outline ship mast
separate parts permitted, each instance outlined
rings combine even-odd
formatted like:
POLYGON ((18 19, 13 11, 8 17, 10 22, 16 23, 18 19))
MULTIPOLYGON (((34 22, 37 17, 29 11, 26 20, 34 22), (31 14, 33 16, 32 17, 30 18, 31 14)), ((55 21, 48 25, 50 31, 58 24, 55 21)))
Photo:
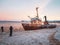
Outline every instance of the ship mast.
POLYGON ((36 7, 37 17, 39 20, 38 11, 38 7, 36 7))

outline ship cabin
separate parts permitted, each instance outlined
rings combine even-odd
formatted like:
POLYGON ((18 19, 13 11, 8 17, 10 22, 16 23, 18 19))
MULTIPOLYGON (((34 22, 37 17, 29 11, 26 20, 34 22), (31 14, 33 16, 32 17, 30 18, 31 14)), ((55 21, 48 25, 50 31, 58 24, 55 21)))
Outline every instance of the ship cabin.
POLYGON ((36 18, 31 18, 31 25, 38 26, 42 25, 42 21, 40 19, 36 18))
POLYGON ((36 17, 32 18, 29 16, 28 16, 31 20, 31 25, 34 26, 38 26, 42 25, 42 20, 39 19, 38 12, 38 7, 36 7, 36 13, 37 13, 36 17))

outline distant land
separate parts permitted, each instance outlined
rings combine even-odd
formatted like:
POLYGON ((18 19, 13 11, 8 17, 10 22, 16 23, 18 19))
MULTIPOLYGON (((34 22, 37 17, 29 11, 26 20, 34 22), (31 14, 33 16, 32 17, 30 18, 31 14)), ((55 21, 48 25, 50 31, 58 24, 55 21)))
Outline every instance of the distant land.
MULTIPOLYGON (((19 23, 24 22, 28 22, 30 21, 22 20, 20 21, 0 21, 0 23, 19 23)), ((60 20, 55 20, 53 21, 47 21, 50 23, 60 23, 60 20)))
MULTIPOLYGON (((60 23, 60 20, 54 20, 52 21, 48 20, 49 23, 60 23)), ((22 20, 22 22, 28 22, 30 21, 22 20)))
POLYGON ((60 23, 60 20, 56 20, 52 21, 48 21, 48 22, 53 23, 60 23))
POLYGON ((0 23, 20 23, 22 21, 0 21, 0 23))

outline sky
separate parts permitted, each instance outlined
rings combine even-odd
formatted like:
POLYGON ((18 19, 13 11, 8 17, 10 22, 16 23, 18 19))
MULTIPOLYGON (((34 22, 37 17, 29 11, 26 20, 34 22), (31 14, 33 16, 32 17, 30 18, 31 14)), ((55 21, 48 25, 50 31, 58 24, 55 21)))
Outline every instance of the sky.
POLYGON ((31 19, 27 17, 30 16, 32 18, 36 16, 36 7, 39 7, 38 11, 39 17, 42 21, 43 20, 45 19, 42 17, 47 16, 47 19, 50 20, 60 20, 60 0, 0 0, 0 20, 17 20, 15 21, 24 20, 29 20, 31 19))

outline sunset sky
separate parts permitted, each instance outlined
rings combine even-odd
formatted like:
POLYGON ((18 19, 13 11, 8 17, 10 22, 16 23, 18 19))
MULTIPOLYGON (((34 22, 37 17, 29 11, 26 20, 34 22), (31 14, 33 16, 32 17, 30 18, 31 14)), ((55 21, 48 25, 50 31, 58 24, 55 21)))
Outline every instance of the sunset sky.
POLYGON ((46 15, 49 21, 50 20, 60 20, 60 0, 0 0, 0 20, 14 20, 18 21, 19 20, 29 20, 28 16, 33 17, 37 16, 36 15, 36 9, 34 8, 39 7, 39 8, 38 12, 39 10, 39 15, 40 19, 44 20, 43 16, 44 17, 46 15))

